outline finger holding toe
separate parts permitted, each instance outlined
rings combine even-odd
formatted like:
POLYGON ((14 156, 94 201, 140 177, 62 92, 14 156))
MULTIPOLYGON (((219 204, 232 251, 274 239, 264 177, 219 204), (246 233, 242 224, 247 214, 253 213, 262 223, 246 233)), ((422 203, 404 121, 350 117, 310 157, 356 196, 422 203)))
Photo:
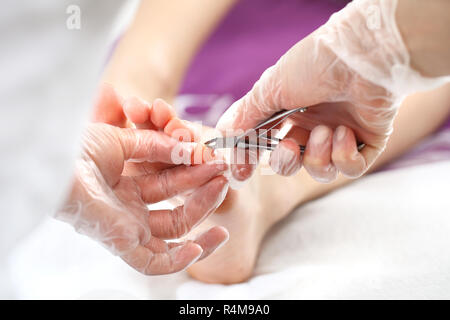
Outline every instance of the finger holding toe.
POLYGON ((366 162, 362 154, 358 151, 356 139, 354 133, 351 129, 344 126, 339 126, 335 131, 333 137, 332 160, 337 169, 345 176, 351 178, 356 178, 362 175, 366 169, 366 162))
POLYGON ((337 171, 331 160, 333 131, 327 126, 319 125, 312 130, 305 151, 303 159, 303 165, 312 177, 319 182, 326 183, 334 181, 337 176, 337 171))

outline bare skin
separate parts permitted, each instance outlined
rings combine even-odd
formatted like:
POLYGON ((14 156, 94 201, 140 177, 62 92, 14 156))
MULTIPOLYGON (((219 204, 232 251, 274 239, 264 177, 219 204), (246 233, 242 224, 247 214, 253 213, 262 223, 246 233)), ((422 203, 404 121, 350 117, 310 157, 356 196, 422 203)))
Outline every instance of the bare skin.
POLYGON ((124 97, 136 96, 150 102, 157 98, 162 98, 169 102, 175 97, 185 73, 198 49, 220 21, 224 15, 228 12, 236 0, 177 0, 173 1, 147 0, 141 3, 134 19, 120 40, 103 74, 103 82, 110 83, 124 97))

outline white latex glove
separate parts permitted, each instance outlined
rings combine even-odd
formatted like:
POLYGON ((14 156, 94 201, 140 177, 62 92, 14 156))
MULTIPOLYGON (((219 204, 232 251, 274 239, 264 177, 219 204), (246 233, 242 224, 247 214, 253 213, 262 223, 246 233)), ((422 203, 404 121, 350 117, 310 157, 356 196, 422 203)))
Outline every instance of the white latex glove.
MULTIPOLYGON (((393 121, 402 100, 405 96, 415 91, 431 89, 444 83, 448 78, 425 78, 410 67, 410 57, 396 24, 396 13, 397 1, 369 0, 356 0, 332 16, 327 23, 291 48, 276 64, 265 71, 249 93, 231 106, 219 121, 217 128, 223 131, 227 129, 249 129, 282 109, 291 109, 302 106, 310 107, 306 112, 294 115, 290 119, 294 127, 283 142, 272 152, 270 162, 274 171, 283 175, 293 175, 303 164, 312 177, 321 182, 329 182, 335 179, 338 171, 351 178, 360 176, 369 168, 384 149, 393 127, 393 121), (306 144, 306 150, 302 158, 298 144, 306 144), (357 142, 365 143, 365 147, 358 153, 357 142)), ((240 181, 250 177, 252 167, 247 165, 232 166, 233 176, 240 181)))
POLYGON ((162 239, 175 239, 184 235, 197 225, 221 204, 227 191, 228 183, 221 174, 228 168, 223 164, 211 163, 192 166, 173 166, 172 151, 176 148, 192 156, 193 149, 191 144, 180 142, 161 132, 149 130, 125 129, 99 123, 89 125, 84 135, 82 156, 76 163, 75 179, 71 193, 62 209, 57 213, 57 217, 73 225, 77 231, 99 241, 137 270, 145 274, 164 274, 180 271, 199 259, 204 258, 228 239, 228 233, 224 228, 214 227, 193 241, 167 243, 162 239), (148 210, 147 204, 163 200, 191 189, 195 189, 182 205, 172 210, 148 210), (172 164, 159 170, 156 166, 145 174, 133 176, 123 174, 124 165, 128 161, 143 163, 149 162, 172 164))

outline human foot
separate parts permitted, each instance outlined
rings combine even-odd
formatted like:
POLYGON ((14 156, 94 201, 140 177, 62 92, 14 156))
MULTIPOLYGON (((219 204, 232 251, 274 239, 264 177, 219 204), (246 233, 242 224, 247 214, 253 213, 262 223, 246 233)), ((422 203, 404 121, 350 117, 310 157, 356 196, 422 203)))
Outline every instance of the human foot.
MULTIPOLYGON (((263 175, 261 166, 239 191, 230 190, 225 201, 209 219, 196 228, 196 233, 200 233, 215 225, 224 225, 230 232, 230 240, 225 246, 203 261, 197 263, 188 270, 191 276, 201 281, 213 283, 233 283, 245 281, 251 276, 257 258, 260 245, 266 232, 278 221, 287 215, 295 206, 313 196, 318 185, 304 171, 292 177, 287 178, 276 175, 263 175)), ((172 108, 161 100, 156 100, 151 106, 135 98, 125 101, 123 110, 117 107, 120 116, 112 118, 121 120, 125 119, 141 129, 161 130, 174 137, 179 138, 177 131, 190 132, 193 136, 210 137, 214 137, 214 133, 207 132, 211 130, 204 127, 200 128, 177 118, 172 108)), ((209 159, 208 152, 202 150, 203 160, 209 159)), ((114 97, 114 92, 110 95, 114 97)), ((269 170, 267 165, 265 170, 269 170)))
POLYGON ((213 225, 222 225, 230 231, 230 239, 225 245, 208 258, 193 265, 188 269, 188 273, 194 278, 203 282, 228 284, 246 281, 252 274, 257 260, 261 242, 269 229, 277 222, 286 216, 298 205, 312 195, 316 183, 303 172, 289 178, 276 175, 263 175, 261 166, 246 184, 240 190, 229 190, 227 197, 220 207, 198 228, 203 231, 213 225), (306 188, 301 188, 302 183, 306 188))

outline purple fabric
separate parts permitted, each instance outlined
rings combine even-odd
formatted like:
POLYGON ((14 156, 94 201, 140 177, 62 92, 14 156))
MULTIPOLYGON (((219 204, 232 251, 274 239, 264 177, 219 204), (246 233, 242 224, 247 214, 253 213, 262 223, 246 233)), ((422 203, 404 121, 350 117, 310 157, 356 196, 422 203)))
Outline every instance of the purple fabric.
MULTIPOLYGON (((219 117, 233 102, 241 97, 249 90, 265 69, 272 65, 293 45, 327 21, 330 15, 344 7, 347 1, 343 0, 241 0, 231 11, 214 32, 194 59, 186 76, 180 92, 179 101, 177 105, 180 116, 190 121, 202 121, 204 125, 214 126, 219 117)), ((421 145, 385 168, 390 169, 450 158, 450 117, 438 132, 421 145)))
MULTIPOLYGON (((304 37, 326 22, 331 14, 345 6, 346 1, 340 0, 241 0, 234 7, 206 42, 195 58, 189 69, 180 93, 184 94, 205 95, 203 94, 230 95, 234 101, 250 90, 253 84, 260 76, 265 69, 274 64, 283 53, 304 37)), ((210 106, 203 105, 184 105, 184 116, 189 120, 205 120, 203 116, 210 106)), ((216 125, 210 121, 209 125, 216 125)))
POLYGON ((450 130, 450 117, 449 117, 442 127, 441 127, 439 131, 444 130, 450 130))

